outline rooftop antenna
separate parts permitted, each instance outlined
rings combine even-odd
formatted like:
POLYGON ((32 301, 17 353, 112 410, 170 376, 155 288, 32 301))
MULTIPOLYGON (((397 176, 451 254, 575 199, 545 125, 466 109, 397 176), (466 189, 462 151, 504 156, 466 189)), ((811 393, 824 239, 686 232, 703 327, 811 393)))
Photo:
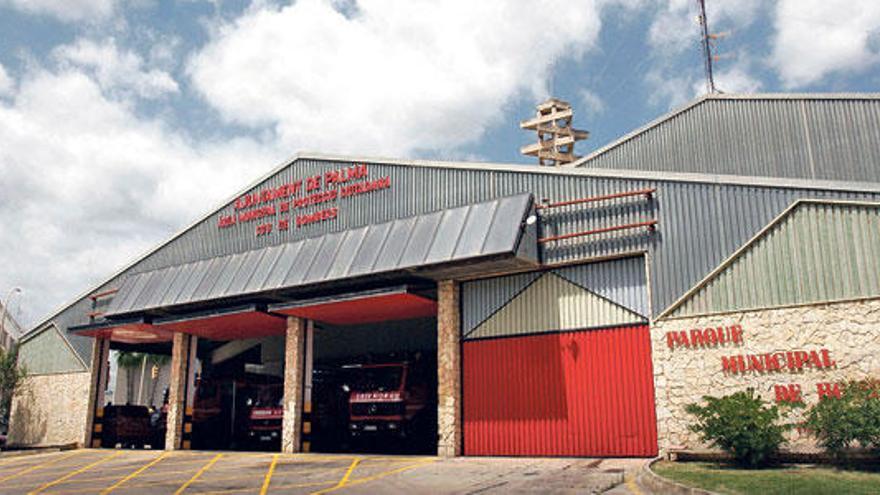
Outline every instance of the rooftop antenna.
POLYGON ((709 34, 708 22, 706 13, 705 0, 696 0, 700 11, 698 19, 701 29, 701 42, 703 50, 704 62, 705 67, 707 92, 711 94, 717 93, 718 91, 715 85, 713 73, 713 64, 712 47, 710 40, 716 38, 709 34))

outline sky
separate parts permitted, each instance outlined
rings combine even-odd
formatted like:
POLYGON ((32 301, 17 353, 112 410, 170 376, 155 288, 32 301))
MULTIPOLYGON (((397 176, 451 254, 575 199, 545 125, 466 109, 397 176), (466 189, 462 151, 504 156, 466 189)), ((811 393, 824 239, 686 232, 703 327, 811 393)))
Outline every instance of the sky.
MULTIPOLYGON (((573 103, 576 126, 592 133, 577 151, 584 155, 706 92, 696 0, 297 0, 0 0, 0 247, 0 301, 19 286, 8 307, 25 326, 33 325, 300 151, 383 157, 534 163, 517 152, 533 138, 517 125, 534 114, 534 104, 552 95, 573 103)), ((716 84, 722 92, 874 92, 880 83, 880 0, 706 0, 710 27, 717 35, 716 84)))

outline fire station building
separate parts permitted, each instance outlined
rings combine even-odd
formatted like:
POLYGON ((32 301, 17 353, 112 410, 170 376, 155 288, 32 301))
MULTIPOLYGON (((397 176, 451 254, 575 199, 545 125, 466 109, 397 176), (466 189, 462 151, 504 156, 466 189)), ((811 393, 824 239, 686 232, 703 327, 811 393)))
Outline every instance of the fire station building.
MULTIPOLYGON (((808 403, 836 393, 846 380, 880 375, 880 95, 714 95, 700 99, 625 136, 568 167, 438 162, 299 155, 240 191, 222 205, 45 320, 23 337, 20 358, 30 374, 14 401, 9 443, 25 445, 77 444, 109 447, 106 388, 114 351, 170 355, 170 386, 145 405, 162 409, 164 448, 250 448, 246 437, 278 436, 273 448, 286 452, 370 449, 351 438, 403 429, 428 451, 442 455, 601 456, 651 456, 673 448, 703 448, 689 428, 685 404, 751 387, 771 402, 801 398, 808 403), (277 408, 277 429, 254 418, 260 405, 277 408)), ((793 432, 790 449, 812 449, 813 440, 793 432)))

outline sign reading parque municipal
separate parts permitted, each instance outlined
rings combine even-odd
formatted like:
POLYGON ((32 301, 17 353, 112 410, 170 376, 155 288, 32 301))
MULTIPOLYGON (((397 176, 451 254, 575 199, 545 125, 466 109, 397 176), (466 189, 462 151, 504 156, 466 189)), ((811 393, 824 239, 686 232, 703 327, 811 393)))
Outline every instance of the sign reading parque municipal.
POLYGON ((218 229, 224 229, 240 224, 253 223, 255 236, 267 235, 276 230, 287 231, 293 228, 301 228, 311 224, 337 219, 339 211, 339 200, 391 188, 391 177, 387 176, 370 180, 367 164, 354 165, 299 179, 274 187, 265 188, 242 196, 235 200, 232 213, 221 215, 218 220, 218 229), (319 210, 305 211, 314 206, 321 206, 319 210))
MULTIPOLYGON (((731 376, 743 376, 749 373, 765 374, 782 372, 801 373, 807 370, 824 370, 836 368, 837 364, 832 358, 829 350, 824 348, 817 349, 798 349, 760 353, 747 354, 731 353, 720 358, 721 372, 731 376)), ((666 332, 665 337, 667 348, 674 350, 679 349, 702 350, 731 346, 739 346, 744 343, 746 332, 740 324, 718 326, 666 332)), ((802 397, 801 385, 797 384, 776 384, 774 390, 777 402, 799 402, 802 397)), ((821 382, 816 384, 818 397, 840 397, 840 385, 836 383, 821 382)))

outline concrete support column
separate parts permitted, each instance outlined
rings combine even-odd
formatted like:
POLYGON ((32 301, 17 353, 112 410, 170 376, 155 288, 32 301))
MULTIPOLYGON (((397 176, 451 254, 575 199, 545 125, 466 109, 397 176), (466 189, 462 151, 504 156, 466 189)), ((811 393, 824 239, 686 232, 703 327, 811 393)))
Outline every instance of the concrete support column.
POLYGON ((169 405, 167 417, 165 450, 189 449, 189 442, 184 443, 184 420, 191 405, 191 401, 194 394, 194 365, 197 343, 197 337, 182 333, 173 333, 169 394, 169 405))
POLYGON ((89 390, 89 396, 85 434, 83 441, 84 446, 95 448, 101 446, 101 434, 103 430, 103 408, 105 401, 105 393, 109 376, 109 363, 110 339, 95 338, 93 346, 91 365, 91 382, 89 390))
POLYGON ((302 448, 303 389, 304 383, 304 364, 306 329, 307 321, 301 318, 293 317, 288 317, 285 344, 284 395, 283 405, 284 409, 282 424, 282 439, 281 448, 283 453, 293 453, 300 452, 302 448))
POLYGON ((444 457, 460 456, 462 452, 461 386, 460 303, 459 284, 451 280, 438 282, 437 349, 438 371, 438 455, 444 457))

